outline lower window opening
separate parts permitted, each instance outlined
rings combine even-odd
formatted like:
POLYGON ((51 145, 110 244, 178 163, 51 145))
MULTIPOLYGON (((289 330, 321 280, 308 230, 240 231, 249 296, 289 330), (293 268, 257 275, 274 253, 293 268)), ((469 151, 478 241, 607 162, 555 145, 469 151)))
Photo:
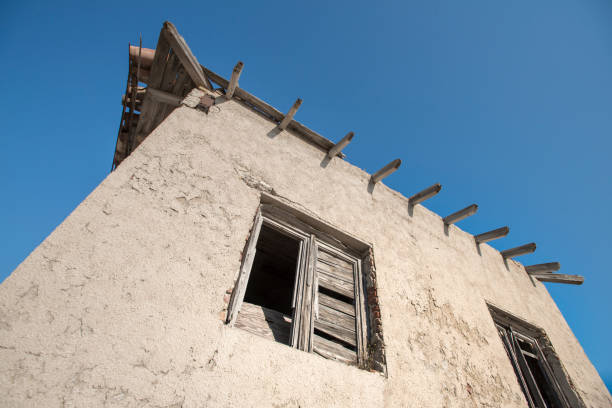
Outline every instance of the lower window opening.
POLYGON ((290 338, 292 315, 292 298, 300 246, 299 242, 266 225, 262 225, 256 247, 256 253, 245 293, 243 307, 239 314, 237 325, 259 326, 251 328, 281 343, 290 344, 290 338))

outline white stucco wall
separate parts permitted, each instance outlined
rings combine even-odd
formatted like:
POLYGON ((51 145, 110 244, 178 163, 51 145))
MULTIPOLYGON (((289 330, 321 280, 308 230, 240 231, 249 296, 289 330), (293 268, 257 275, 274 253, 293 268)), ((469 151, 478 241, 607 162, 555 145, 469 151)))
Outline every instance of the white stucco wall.
POLYGON ((286 132, 274 135, 275 125, 232 100, 214 106, 208 114, 186 107, 177 108, 0 286, 0 406, 78 406, 207 407, 240 406, 308 407, 312 406, 525 407, 520 388, 487 309, 485 299, 545 330, 587 407, 610 407, 612 399, 541 282, 533 284, 519 264, 511 260, 506 268, 498 251, 484 244, 478 252, 472 236, 451 225, 447 235, 440 217, 419 205, 410 216, 406 198, 381 184, 368 193, 368 174, 338 157, 323 167, 324 152, 286 132), (256 186, 273 189, 273 193, 374 246, 389 378, 305 353, 223 324, 226 295, 238 273, 242 252, 261 194, 256 186))

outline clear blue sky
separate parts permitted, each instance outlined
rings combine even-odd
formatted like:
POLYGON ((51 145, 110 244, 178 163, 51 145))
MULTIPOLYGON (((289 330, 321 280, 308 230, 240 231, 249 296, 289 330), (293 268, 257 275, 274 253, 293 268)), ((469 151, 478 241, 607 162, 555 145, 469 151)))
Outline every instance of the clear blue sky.
POLYGON ((0 6, 0 35, 3 53, 0 71, 2 124, 0 174, 0 282, 108 175, 112 161, 128 67, 127 45, 142 36, 144 46, 154 48, 164 19, 174 22, 202 64, 228 77, 238 59, 245 63, 240 85, 283 111, 299 96, 305 100, 296 118, 330 139, 338 140, 350 129, 357 135, 346 151, 351 162, 371 173, 395 157, 403 160, 402 168, 385 182, 407 196, 435 182, 443 183, 443 192, 426 205, 443 216, 474 202, 480 205, 479 213, 458 225, 474 234, 509 224, 511 235, 492 244, 501 250, 534 241, 539 245, 536 253, 517 259, 525 264, 560 261, 564 273, 585 275, 584 286, 548 284, 548 289, 609 388, 612 384, 612 354, 609 350, 612 333, 612 275, 609 258, 612 248, 612 2, 606 0, 450 1, 328 2, 199 1, 187 6, 177 2, 105 2, 102 7, 89 2, 3 2, 0 6))

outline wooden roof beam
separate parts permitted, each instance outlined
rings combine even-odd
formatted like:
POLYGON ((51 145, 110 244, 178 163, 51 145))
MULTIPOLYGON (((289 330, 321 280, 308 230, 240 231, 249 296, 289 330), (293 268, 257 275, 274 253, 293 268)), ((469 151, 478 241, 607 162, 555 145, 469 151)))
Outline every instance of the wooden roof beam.
POLYGON ((505 259, 513 258, 519 256, 527 254, 532 253, 536 250, 536 243, 530 243, 525 245, 505 250, 501 252, 502 257, 505 259))
POLYGON ((234 68, 230 79, 229 84, 226 90, 226 94, 225 95, 228 100, 232 98, 236 89, 238 85, 238 81, 244 66, 243 62, 239 61, 234 68))
POLYGON ((561 266, 559 262, 553 262, 551 263, 545 263, 527 266, 525 266, 525 269, 528 274, 542 274, 555 272, 559 270, 561 266))
POLYGON ((206 76, 200 65, 184 39, 178 32, 175 26, 171 22, 167 21, 164 24, 162 31, 170 46, 179 59, 185 70, 196 85, 203 87, 209 90, 212 90, 212 86, 209 80, 206 76))
POLYGON ((331 159, 340 153, 341 153, 342 149, 348 145, 352 140, 354 136, 354 132, 351 131, 346 135, 336 144, 328 151, 327 158, 331 159))
POLYGON ((161 90, 150 87, 146 88, 146 94, 150 95, 151 99, 157 102, 174 106, 178 106, 181 104, 182 98, 179 97, 171 93, 166 92, 161 90))
POLYGON ((500 228, 493 230, 477 235, 474 237, 477 244, 484 243, 507 236, 509 232, 509 226, 505 226, 500 228))
POLYGON ((478 204, 473 204, 469 206, 452 214, 449 215, 443 219, 444 224, 447 225, 453 224, 462 220, 476 213, 478 208, 478 204))
POLYGON ((547 273, 545 274, 535 274, 531 276, 542 282, 546 282, 563 283, 568 284, 581 285, 584 281, 584 277, 579 275, 556 274, 554 273, 547 273))
POLYGON ((396 159, 391 162, 372 175, 371 176, 370 181, 373 185, 377 183, 394 172, 400 167, 401 163, 401 159, 396 159))
POLYGON ((440 192, 442 187, 439 183, 437 183, 417 193, 409 198, 409 206, 412 207, 436 195, 440 192))
POLYGON ((292 121, 295 114, 301 105, 302 101, 299 97, 294 103, 287 114, 284 117, 278 126, 280 130, 285 130, 288 124, 292 121))

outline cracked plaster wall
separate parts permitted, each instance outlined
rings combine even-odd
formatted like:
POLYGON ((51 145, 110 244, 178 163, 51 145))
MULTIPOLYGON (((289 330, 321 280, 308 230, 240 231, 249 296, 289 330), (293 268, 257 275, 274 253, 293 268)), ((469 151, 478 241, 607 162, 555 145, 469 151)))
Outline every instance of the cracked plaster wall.
POLYGON ((589 407, 609 407, 612 399, 541 282, 532 283, 518 263, 504 264, 498 252, 484 244, 478 252, 472 236, 453 226, 445 233, 441 218, 419 205, 409 215, 406 198, 380 184, 368 193, 368 174, 338 157, 326 164, 325 153, 286 132, 275 132, 275 125, 234 101, 214 105, 208 114, 188 107, 179 107, 0 285, 0 406, 130 407, 315 406, 525 407, 524 399, 486 306, 485 300, 545 329, 583 400, 589 407), (342 230, 373 244, 378 278, 378 290, 386 347, 388 378, 293 349, 223 324, 228 292, 237 276, 243 247, 259 202, 260 190, 282 197, 342 230))

